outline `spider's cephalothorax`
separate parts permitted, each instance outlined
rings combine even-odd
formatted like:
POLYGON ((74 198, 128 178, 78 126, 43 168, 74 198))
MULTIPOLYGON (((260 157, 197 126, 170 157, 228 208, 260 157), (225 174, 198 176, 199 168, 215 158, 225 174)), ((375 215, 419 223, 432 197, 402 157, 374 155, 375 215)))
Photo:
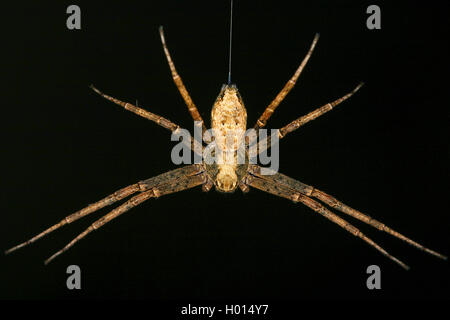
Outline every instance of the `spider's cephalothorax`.
MULTIPOLYGON (((247 117, 246 110, 236 87, 230 84, 224 85, 212 109, 212 128, 222 162, 187 165, 128 186, 74 213, 32 238, 6 251, 8 253, 34 242, 60 227, 134 194, 131 198, 95 222, 72 241, 48 259, 47 264, 87 235, 130 209, 151 198, 156 198, 202 185, 203 191, 209 191, 214 184, 219 192, 232 192, 238 187, 245 192, 253 188, 303 204, 367 243, 384 255, 407 270, 408 266, 390 254, 355 227, 332 211, 329 207, 361 221, 404 241, 417 248, 442 259, 448 259, 443 255, 427 248, 363 213, 348 206, 323 191, 277 172, 270 175, 263 175, 260 167, 256 165, 248 165, 248 157, 244 157, 243 164, 236 160, 242 150, 239 146, 244 136, 247 117)), ((317 34, 306 56, 291 78, 265 110, 256 123, 254 129, 263 128, 275 110, 293 87, 311 55, 318 39, 317 34)), ((303 125, 331 110, 354 94, 363 84, 359 84, 353 91, 334 101, 330 102, 291 122, 279 130, 279 139, 283 138, 303 125)), ((202 118, 176 70, 165 42, 163 30, 161 26, 160 34, 165 54, 175 83, 186 104, 191 115, 196 124, 201 124, 203 134, 206 129, 202 118)), ((152 121, 174 133, 181 127, 167 119, 129 103, 124 102, 107 95, 92 87, 100 95, 124 108, 152 121)), ((197 145, 193 139, 190 145, 197 145)))
POLYGON ((237 88, 235 85, 223 85, 221 91, 214 104, 211 114, 211 125, 219 153, 217 156, 217 174, 212 177, 217 190, 223 192, 233 192, 236 188, 241 177, 238 176, 238 165, 237 152, 242 145, 247 122, 247 113, 241 97, 237 88))

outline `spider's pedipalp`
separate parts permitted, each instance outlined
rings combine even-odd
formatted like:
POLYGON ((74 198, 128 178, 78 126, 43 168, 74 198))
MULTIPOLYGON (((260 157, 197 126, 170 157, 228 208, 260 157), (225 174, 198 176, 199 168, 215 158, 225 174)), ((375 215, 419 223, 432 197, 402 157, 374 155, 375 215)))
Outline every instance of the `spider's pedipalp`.
POLYGON ((294 74, 291 78, 285 85, 275 98, 269 105, 257 121, 254 127, 255 130, 262 128, 266 125, 268 119, 271 117, 275 110, 284 99, 294 86, 296 82, 311 56, 314 49, 317 43, 319 38, 318 32, 315 36, 308 52, 294 74))

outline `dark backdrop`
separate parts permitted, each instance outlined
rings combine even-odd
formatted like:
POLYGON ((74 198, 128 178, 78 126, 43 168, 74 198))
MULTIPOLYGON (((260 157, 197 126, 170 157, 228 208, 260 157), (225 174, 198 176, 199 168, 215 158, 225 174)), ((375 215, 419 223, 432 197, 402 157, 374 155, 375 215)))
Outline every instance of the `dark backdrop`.
MULTIPOLYGON (((125 101, 135 102, 192 130, 191 118, 172 81, 158 35, 158 25, 164 25, 167 41, 177 68, 203 117, 209 125, 210 109, 227 76, 229 1, 153 1, 146 4, 69 2, 50 5, 23 3, 7 8, 3 51, 2 136, 1 248, 6 249, 25 240, 87 204, 97 200, 122 187, 175 168, 170 159, 172 143, 168 131, 103 99, 87 87, 92 83, 105 92, 125 101), (66 7, 78 3, 82 12, 82 30, 73 31, 66 29, 66 7)), ((280 172, 322 189, 412 238, 445 254, 450 254, 448 235, 448 101, 447 97, 448 35, 443 30, 448 25, 444 2, 425 5, 410 2, 318 1, 235 1, 233 51, 233 79, 243 96, 251 126, 299 65, 317 31, 322 35, 313 55, 296 86, 269 121, 268 128, 276 128, 348 92, 361 80, 367 84, 350 100, 281 141, 280 172), (381 5, 382 30, 366 29, 366 7, 371 4, 381 5)), ((185 301, 251 298, 261 302, 277 299, 324 298, 449 298, 448 262, 441 261, 358 221, 347 218, 386 249, 412 267, 408 273, 354 236, 303 206, 254 190, 244 196, 239 190, 233 194, 204 193, 198 188, 144 203, 90 235, 45 268, 42 262, 109 210, 105 209, 56 232, 31 246, 1 259, 1 298, 124 298, 181 299, 185 301), (82 291, 70 291, 65 288, 67 265, 78 264, 82 271, 82 291), (366 268, 373 263, 382 268, 382 290, 369 291, 366 287, 366 268)))

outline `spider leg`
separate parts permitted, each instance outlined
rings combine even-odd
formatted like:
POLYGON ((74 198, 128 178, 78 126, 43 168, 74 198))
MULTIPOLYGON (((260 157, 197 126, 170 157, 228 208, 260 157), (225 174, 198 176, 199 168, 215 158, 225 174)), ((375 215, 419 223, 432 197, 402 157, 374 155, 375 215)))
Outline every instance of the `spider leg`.
POLYGON ((319 38, 319 34, 316 34, 308 52, 292 77, 285 85, 275 98, 269 105, 257 121, 254 127, 255 130, 262 128, 266 125, 267 120, 271 117, 275 110, 294 86, 301 73, 308 61, 314 49, 319 38))
POLYGON ((54 254, 44 262, 47 264, 55 258, 61 254, 66 251, 71 247, 78 241, 85 237, 89 233, 95 230, 116 217, 125 212, 138 205, 148 199, 155 195, 152 190, 145 192, 141 193, 135 196, 123 204, 106 215, 99 219, 95 222, 63 248, 54 254))
POLYGON ((104 198, 66 217, 58 223, 52 226, 30 239, 12 248, 5 251, 5 254, 8 254, 34 242, 52 232, 67 224, 69 224, 81 218, 99 210, 106 206, 110 205, 140 191, 145 191, 163 183, 166 180, 175 179, 179 177, 189 176, 200 172, 200 166, 192 165, 173 170, 151 178, 123 188, 104 198))
POLYGON ((32 243, 52 232, 67 224, 69 224, 102 208, 125 198, 130 195, 135 193, 140 190, 139 184, 134 184, 119 190, 97 202, 92 204, 66 217, 58 223, 50 227, 44 231, 30 239, 16 246, 5 251, 5 254, 8 254, 32 243))
POLYGON ((46 265, 55 258, 73 246, 77 242, 93 231, 98 229, 115 218, 147 200, 151 198, 157 198, 161 196, 189 189, 205 183, 207 179, 202 167, 198 165, 189 166, 174 170, 156 177, 143 181, 139 183, 144 190, 146 190, 128 200, 123 204, 96 221, 84 231, 75 238, 64 247, 49 258, 45 262, 46 265))
POLYGON ((350 92, 338 99, 325 105, 318 108, 304 116, 301 117, 293 121, 287 125, 280 129, 279 134, 280 139, 285 137, 289 133, 296 130, 301 126, 317 118, 327 112, 331 110, 338 105, 348 99, 360 89, 364 83, 361 83, 350 92))
POLYGON ((206 127, 202 118, 196 106, 192 100, 181 78, 177 72, 166 43, 163 28, 161 25, 159 29, 160 36, 164 51, 166 57, 170 68, 173 80, 183 98, 194 121, 200 122, 202 127, 202 134, 206 132, 206 127))
POLYGON ((163 127, 173 132, 180 128, 179 126, 169 120, 165 118, 143 109, 135 106, 132 104, 122 101, 103 93, 92 85, 89 87, 104 98, 116 104, 121 106, 125 109, 154 122, 163 127))
POLYGON ((407 237, 365 214, 346 205, 330 195, 311 186, 301 183, 301 182, 282 174, 276 173, 273 175, 265 175, 263 176, 259 173, 260 169, 257 165, 251 168, 251 173, 256 175, 263 179, 268 180, 277 185, 281 185, 301 193, 309 197, 313 197, 336 209, 361 221, 408 243, 418 249, 445 260, 447 259, 447 257, 420 244, 407 237))
MULTIPOLYGON (((280 129, 278 135, 279 139, 284 138, 287 134, 296 130, 300 127, 309 122, 319 117, 327 112, 331 110, 338 105, 348 99, 360 89, 363 84, 362 82, 350 92, 336 100, 326 104, 303 116, 293 121, 280 129)), ((266 139, 258 142, 258 154, 270 148, 271 146, 270 138, 270 134, 266 139)))
MULTIPOLYGON (((134 105, 120 100, 103 93, 92 85, 91 84, 90 88, 107 100, 111 101, 116 104, 121 106, 125 109, 154 122, 159 125, 169 130, 174 133, 180 128, 180 126, 163 117, 138 107, 134 105)), ((188 147, 195 152, 202 149, 201 142, 197 141, 191 137, 191 141, 188 147), (198 145, 196 148, 196 143, 198 145)), ((186 141, 181 141, 184 143, 189 143, 186 141)))
POLYGON ((320 200, 330 206, 365 223, 370 225, 395 237, 402 240, 419 249, 437 257, 442 259, 447 260, 447 257, 437 252, 427 248, 392 229, 380 222, 346 205, 339 201, 335 198, 329 195, 324 192, 314 188, 311 196, 315 198, 320 200))
POLYGON ((270 180, 266 180, 254 175, 249 175, 247 178, 246 184, 263 191, 297 202, 301 202, 316 212, 335 223, 355 236, 358 237, 390 259, 398 264, 403 268, 407 270, 410 268, 404 263, 390 254, 376 243, 365 235, 358 229, 326 208, 319 203, 303 194, 304 193, 286 187, 282 185, 279 185, 275 182, 270 180))
POLYGON ((380 246, 371 239, 365 235, 357 228, 352 225, 332 212, 316 201, 306 196, 299 194, 298 200, 310 208, 346 230, 355 236, 360 238, 366 242, 387 257, 398 264, 406 270, 409 270, 409 266, 390 254, 380 246))

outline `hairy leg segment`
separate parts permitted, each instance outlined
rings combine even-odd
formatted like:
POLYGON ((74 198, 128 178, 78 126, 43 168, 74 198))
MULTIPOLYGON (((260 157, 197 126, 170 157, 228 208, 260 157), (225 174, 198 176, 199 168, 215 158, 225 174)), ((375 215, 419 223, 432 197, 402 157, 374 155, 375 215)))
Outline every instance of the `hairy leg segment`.
POLYGON ((447 257, 420 244, 410 239, 378 221, 354 209, 349 207, 326 193, 287 176, 279 173, 272 175, 260 175, 261 167, 254 165, 250 167, 249 173, 244 180, 246 185, 283 198, 289 199, 295 202, 300 202, 331 221, 335 223, 355 236, 361 239, 390 259, 398 264, 405 269, 410 269, 407 265, 393 256, 365 235, 358 229, 346 221, 335 214, 317 201, 311 198, 315 198, 340 211, 391 235, 406 242, 415 247, 430 254, 447 261, 447 257))
POLYGON ((64 247, 44 262, 47 264, 55 258, 70 248, 77 242, 93 231, 98 229, 115 218, 147 200, 151 198, 157 198, 161 196, 182 191, 207 183, 207 178, 201 165, 191 165, 176 169, 126 187, 99 201, 66 217, 58 223, 52 226, 36 236, 4 252, 7 254, 34 242, 55 230, 78 219, 125 198, 133 194, 139 193, 101 218, 96 221, 64 247))

